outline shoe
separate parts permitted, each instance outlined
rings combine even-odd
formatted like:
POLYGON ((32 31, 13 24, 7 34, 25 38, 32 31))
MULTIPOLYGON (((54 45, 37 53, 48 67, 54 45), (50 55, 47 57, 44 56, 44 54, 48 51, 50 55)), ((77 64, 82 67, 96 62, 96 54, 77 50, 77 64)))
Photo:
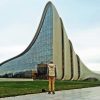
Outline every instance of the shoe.
POLYGON ((49 92, 48 90, 48 94, 51 94, 50 90, 49 92))
POLYGON ((55 94, 54 90, 52 93, 53 94, 55 94))

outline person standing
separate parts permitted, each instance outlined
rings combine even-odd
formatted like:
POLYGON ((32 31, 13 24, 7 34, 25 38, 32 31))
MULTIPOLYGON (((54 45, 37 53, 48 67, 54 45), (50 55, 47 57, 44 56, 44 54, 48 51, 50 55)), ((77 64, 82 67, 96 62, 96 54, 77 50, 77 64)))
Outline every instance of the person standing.
POLYGON ((49 65, 48 63, 48 71, 47 69, 48 73, 47 71, 48 75, 49 85, 49 89, 48 94, 51 94, 51 91, 54 95, 55 93, 55 84, 56 72, 56 66, 57 65, 53 64, 52 60, 49 65))

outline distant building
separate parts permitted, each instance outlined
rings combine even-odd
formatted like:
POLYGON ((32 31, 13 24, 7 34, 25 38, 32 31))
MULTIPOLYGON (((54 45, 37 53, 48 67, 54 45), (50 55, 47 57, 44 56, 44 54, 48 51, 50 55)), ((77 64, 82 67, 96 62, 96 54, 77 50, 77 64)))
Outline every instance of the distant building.
POLYGON ((28 71, 23 71, 17 72, 13 74, 13 78, 32 78, 32 70, 26 70, 28 71))
MULTIPOLYGON (((36 69, 35 66, 38 66, 38 73, 40 76, 44 74, 46 74, 46 67, 43 67, 39 65, 42 61, 46 64, 50 62, 51 60, 56 64, 57 68, 56 67, 57 73, 57 79, 70 80, 82 80, 91 79, 91 78, 100 80, 100 75, 93 72, 89 70, 86 66, 81 60, 79 56, 75 53, 73 46, 66 33, 62 20, 59 15, 56 9, 52 3, 50 2, 48 2, 44 10, 39 26, 35 35, 32 41, 29 45, 25 50, 25 51, 18 55, 12 58, 7 60, 0 64, 0 75, 4 75, 6 73, 13 73, 26 71, 36 69)), ((19 75, 21 78, 24 74, 25 78, 26 76, 30 76, 30 72, 26 73, 16 74, 19 75)), ((24 39, 24 36, 23 37, 24 39)))

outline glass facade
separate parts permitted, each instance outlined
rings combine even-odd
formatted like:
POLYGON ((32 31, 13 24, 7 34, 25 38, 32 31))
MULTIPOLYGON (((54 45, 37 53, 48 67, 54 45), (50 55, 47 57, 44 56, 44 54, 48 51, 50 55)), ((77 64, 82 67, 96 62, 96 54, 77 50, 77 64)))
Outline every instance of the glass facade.
POLYGON ((34 43, 28 52, 27 52, 21 56, 17 58, 11 60, 7 62, 0 66, 0 74, 8 73, 13 72, 13 73, 16 72, 30 70, 35 69, 35 66, 38 66, 36 65, 42 63, 40 62, 47 63, 51 60, 53 59, 53 46, 52 48, 53 40, 53 15, 52 8, 53 7, 49 6, 46 12, 46 14, 43 20, 43 23, 38 36, 34 43))

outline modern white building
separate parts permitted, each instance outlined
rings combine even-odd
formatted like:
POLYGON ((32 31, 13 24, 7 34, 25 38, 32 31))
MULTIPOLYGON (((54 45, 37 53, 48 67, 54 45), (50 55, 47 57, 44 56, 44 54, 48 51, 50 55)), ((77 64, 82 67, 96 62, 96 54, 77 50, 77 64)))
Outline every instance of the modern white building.
POLYGON ((49 63, 51 60, 56 64, 57 68, 57 79, 70 80, 79 80, 92 79, 96 79, 100 80, 100 75, 93 72, 88 69, 83 63, 80 58, 75 52, 72 44, 68 37, 63 24, 62 20, 59 15, 56 9, 52 3, 50 2, 48 2, 44 9, 44 11, 39 25, 35 35, 32 41, 29 45, 25 51, 15 57, 12 58, 0 64, 0 75, 7 73, 13 73, 30 70, 33 70, 37 64, 44 63, 49 63))

